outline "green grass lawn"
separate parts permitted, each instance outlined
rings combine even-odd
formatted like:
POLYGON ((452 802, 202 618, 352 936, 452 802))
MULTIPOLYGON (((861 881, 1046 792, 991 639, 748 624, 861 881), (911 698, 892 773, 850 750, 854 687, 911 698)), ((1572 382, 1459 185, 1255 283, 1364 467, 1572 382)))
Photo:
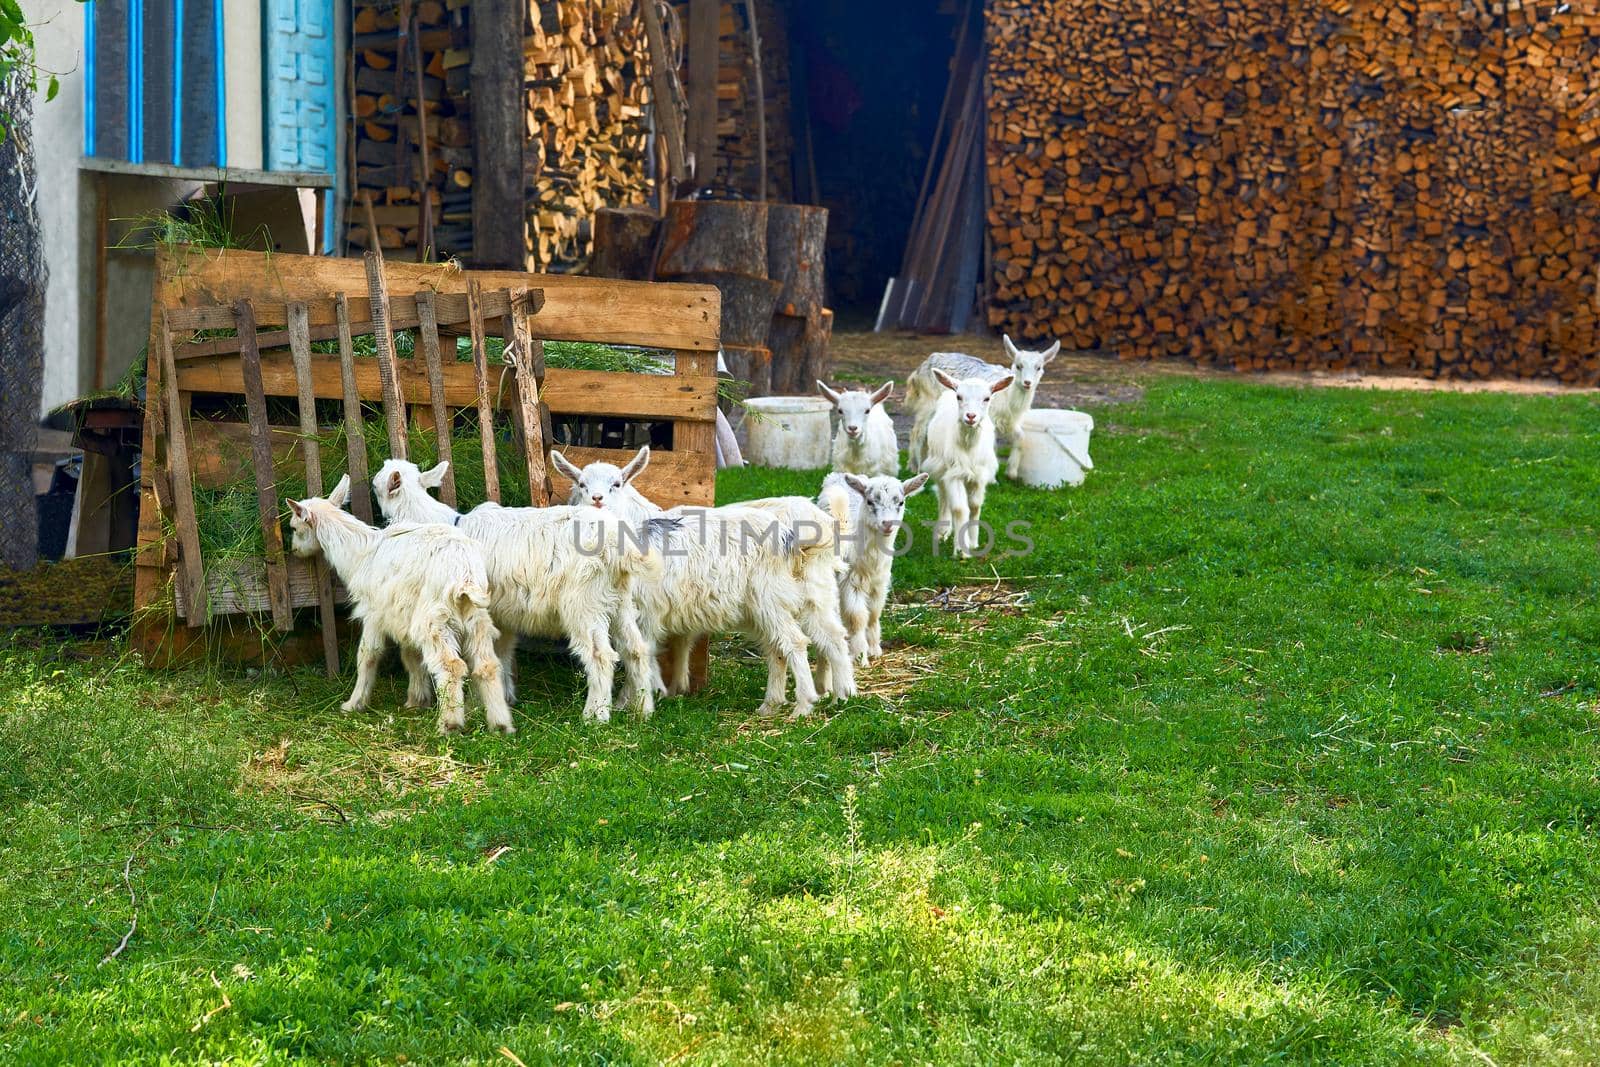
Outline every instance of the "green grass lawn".
MULTIPOLYGON (((517 737, 436 738, 431 713, 403 711, 403 682, 390 670, 371 713, 339 713, 347 687, 314 675, 150 674, 112 647, 21 634, 0 651, 0 1061, 31 1064, 235 1059, 246 1062, 1328 1062, 1600 1062, 1600 753, 1596 529, 1600 522, 1600 429, 1595 400, 1306 391, 1211 379, 1160 380, 1140 404, 1097 411, 1096 472, 1080 491, 995 490, 986 517, 1034 521, 1032 556, 964 564, 916 552, 898 564, 885 667, 862 673, 871 695, 799 724, 757 719, 764 667, 736 646, 718 648, 709 692, 664 703, 654 720, 580 728, 581 683, 558 654, 528 650, 517 737), (997 572, 1028 600, 977 614, 947 612, 997 572), (137 928, 118 958, 103 962, 137 915, 137 928)), ((743 471, 720 479, 719 499, 816 490, 816 476, 743 471)), ((933 498, 914 499, 913 521, 932 520, 933 498)))

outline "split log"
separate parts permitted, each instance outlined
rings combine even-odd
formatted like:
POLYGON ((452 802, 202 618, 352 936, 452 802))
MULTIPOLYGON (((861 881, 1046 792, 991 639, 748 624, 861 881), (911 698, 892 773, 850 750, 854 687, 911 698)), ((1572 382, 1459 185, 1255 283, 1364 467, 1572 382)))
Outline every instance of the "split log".
POLYGON ((767 276, 784 283, 778 298, 778 313, 793 316, 804 316, 825 306, 825 248, 828 212, 826 208, 805 205, 768 204, 767 249, 767 276))
POLYGON ((600 277, 630 280, 650 280, 660 219, 653 209, 642 207, 602 208, 595 214, 594 235, 594 252, 588 273, 600 277))

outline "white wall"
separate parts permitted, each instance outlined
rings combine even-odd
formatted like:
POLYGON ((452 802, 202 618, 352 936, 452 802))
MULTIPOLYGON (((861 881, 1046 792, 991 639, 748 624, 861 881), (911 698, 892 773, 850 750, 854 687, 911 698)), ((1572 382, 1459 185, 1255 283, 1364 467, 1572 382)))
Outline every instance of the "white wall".
POLYGON ((55 100, 45 103, 43 81, 34 108, 32 135, 37 182, 36 205, 40 221, 48 278, 45 296, 43 410, 48 411, 80 395, 85 357, 92 368, 92 336, 81 328, 77 297, 86 280, 92 283, 93 206, 91 185, 78 171, 84 130, 83 7, 74 0, 22 0, 23 11, 35 28, 40 66, 58 75, 61 89, 55 100), (79 225, 86 207, 89 226, 79 225))

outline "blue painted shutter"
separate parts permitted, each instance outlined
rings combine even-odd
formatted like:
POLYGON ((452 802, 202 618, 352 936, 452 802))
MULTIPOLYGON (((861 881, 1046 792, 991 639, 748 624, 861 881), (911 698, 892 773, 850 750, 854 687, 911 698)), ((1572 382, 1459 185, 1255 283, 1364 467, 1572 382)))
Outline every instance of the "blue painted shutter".
POLYGON ((336 162, 335 65, 332 0, 265 0, 267 169, 333 173, 336 162))

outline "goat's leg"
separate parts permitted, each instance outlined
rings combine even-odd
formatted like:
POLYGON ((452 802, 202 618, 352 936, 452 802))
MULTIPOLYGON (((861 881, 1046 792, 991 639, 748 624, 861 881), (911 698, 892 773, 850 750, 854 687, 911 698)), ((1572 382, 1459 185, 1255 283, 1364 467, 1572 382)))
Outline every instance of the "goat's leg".
POLYGON ((966 527, 969 517, 966 483, 959 479, 952 479, 946 484, 949 500, 950 517, 953 533, 952 544, 954 558, 966 558, 967 554, 966 546, 969 533, 966 527))
POLYGON ((381 661, 385 645, 385 639, 371 624, 363 624, 362 633, 357 653, 357 675, 354 689, 349 697, 341 706, 343 711, 352 712, 364 709, 370 701, 378 666, 381 661))
POLYGON ((951 537, 953 532, 952 513, 952 494, 957 491, 952 487, 958 484, 956 479, 941 479, 934 487, 938 501, 938 511, 934 529, 934 537, 936 545, 951 537))
POLYGON ((1012 436, 1006 470, 1007 477, 1012 480, 1017 480, 1020 474, 1021 452, 1020 424, 1018 429, 1012 436))
POLYGON ((819 688, 840 700, 851 699, 856 693, 854 667, 845 630, 838 614, 837 597, 828 606, 810 605, 802 618, 802 627, 810 643, 817 649, 819 665, 819 688))
MULTIPOLYGON (((970 514, 970 522, 975 526, 981 523, 982 509, 986 496, 988 485, 982 482, 969 485, 968 496, 968 503, 970 514)), ((969 548, 980 542, 971 539, 981 537, 980 531, 974 529, 970 531, 969 548)))
POLYGON ((659 682, 659 669, 656 663, 654 647, 641 632, 636 606, 628 599, 619 607, 616 619, 617 636, 624 667, 625 683, 622 704, 626 706, 637 706, 642 717, 647 718, 653 714, 655 687, 659 682))
POLYGON ((515 631, 501 630, 494 643, 494 651, 500 666, 500 673, 505 703, 513 706, 516 701, 516 687, 515 682, 518 635, 515 631))
POLYGON ((402 646, 400 650, 401 658, 408 676, 408 687, 405 707, 414 709, 430 706, 433 702, 433 691, 431 679, 424 665, 420 651, 409 646, 402 646))
POLYGON ((677 695, 687 694, 691 688, 690 659, 697 635, 675 635, 668 640, 672 661, 672 680, 668 692, 677 695))
POLYGON ((465 622, 465 650, 475 688, 484 707, 488 728, 510 735, 515 732, 512 714, 505 697, 501 663, 496 647, 499 633, 486 612, 479 611, 469 616, 465 622))
POLYGON ((879 600, 873 603, 869 611, 866 641, 869 654, 873 659, 882 656, 882 642, 881 617, 884 606, 883 600, 879 600))
POLYGON ((587 681, 587 695, 582 715, 584 722, 610 722, 612 689, 618 657, 610 639, 608 620, 576 617, 577 612, 568 613, 563 611, 564 628, 569 635, 569 645, 584 667, 587 681))
MULTIPOLYGON (((807 657, 808 644, 806 635, 797 622, 793 614, 774 604, 764 606, 758 612, 756 622, 762 645, 769 658, 768 703, 772 700, 771 664, 774 653, 782 657, 794 679, 795 703, 791 718, 805 717, 810 714, 817 699, 817 693, 807 657)), ((782 699, 780 690, 779 703, 782 699)))
POLYGON ((774 716, 778 714, 786 700, 788 676, 784 654, 773 645, 767 644, 764 651, 768 669, 768 678, 765 696, 762 704, 757 713, 764 716, 774 716))
POLYGON ((465 729, 464 696, 464 683, 468 668, 457 647, 453 634, 440 622, 431 624, 422 648, 422 657, 433 677, 438 701, 438 727, 441 734, 457 733, 465 729))
POLYGON ((858 664, 865 665, 869 662, 869 644, 867 630, 869 619, 868 606, 859 589, 853 583, 841 589, 841 608, 842 620, 848 634, 849 648, 850 653, 858 664))

